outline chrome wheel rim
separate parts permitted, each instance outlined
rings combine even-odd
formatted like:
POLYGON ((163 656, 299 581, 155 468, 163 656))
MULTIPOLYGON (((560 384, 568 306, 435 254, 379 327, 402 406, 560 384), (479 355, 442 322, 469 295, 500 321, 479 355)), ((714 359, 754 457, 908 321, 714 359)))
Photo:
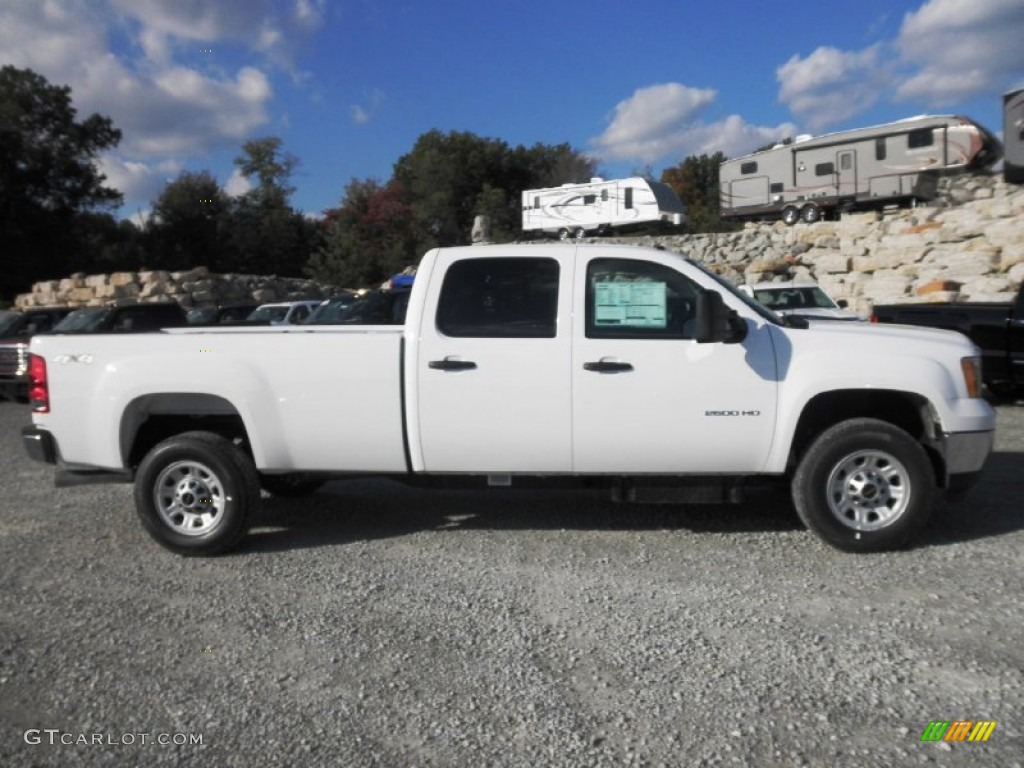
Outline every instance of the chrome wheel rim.
POLYGON ((194 461, 179 461, 171 464, 161 471, 154 485, 154 503, 162 522, 172 530, 186 536, 199 536, 207 534, 218 526, 222 520, 227 499, 222 481, 207 465, 194 461))
POLYGON ((881 529, 895 522, 906 510, 911 498, 911 489, 909 473, 902 463, 890 454, 877 450, 863 450, 843 458, 833 469, 827 482, 827 497, 829 508, 834 517, 847 527, 857 531, 871 531, 881 529))

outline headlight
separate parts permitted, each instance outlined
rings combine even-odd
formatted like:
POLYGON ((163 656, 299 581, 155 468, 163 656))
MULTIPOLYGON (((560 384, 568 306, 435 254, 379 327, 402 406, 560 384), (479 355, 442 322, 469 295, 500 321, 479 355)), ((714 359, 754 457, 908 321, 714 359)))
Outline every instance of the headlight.
POLYGON ((967 392, 969 397, 974 398, 981 397, 982 382, 981 357, 966 357, 961 359, 961 367, 963 374, 967 392))

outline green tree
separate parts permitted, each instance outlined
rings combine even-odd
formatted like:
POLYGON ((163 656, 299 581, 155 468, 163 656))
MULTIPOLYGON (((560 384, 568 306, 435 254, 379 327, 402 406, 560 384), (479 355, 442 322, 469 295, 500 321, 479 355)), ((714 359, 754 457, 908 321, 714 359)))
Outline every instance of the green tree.
POLYGON ((719 213, 719 170, 722 163, 727 159, 723 153, 717 152, 713 155, 689 156, 680 163, 663 171, 660 180, 674 189, 683 203, 687 218, 687 227, 692 232, 717 232, 736 230, 737 225, 721 221, 719 213))
POLYGON ((410 207, 400 183, 393 181, 383 186, 374 179, 353 180, 346 186, 340 207, 326 212, 324 222, 324 243, 311 258, 306 270, 309 275, 322 281, 355 288, 374 286, 419 259, 411 223, 410 207))
POLYGON ((465 244, 469 242, 474 216, 482 214, 490 215, 493 239, 500 241, 521 236, 521 193, 527 189, 585 180, 593 174, 596 161, 573 150, 566 144, 554 146, 537 145, 529 149, 519 146, 512 148, 504 141, 480 137, 468 132, 452 132, 445 134, 435 130, 420 136, 412 150, 397 161, 392 179, 400 183, 410 203, 417 244, 421 251, 435 246, 465 244))
POLYGON ((98 154, 117 145, 121 136, 109 118, 94 114, 78 122, 68 86, 54 86, 36 72, 7 65, 0 68, 0 228, 4 242, 0 273, 0 293, 7 295, 27 288, 33 280, 64 274, 70 268, 88 268, 80 262, 75 223, 80 214, 120 203, 121 193, 104 185, 105 178, 95 165, 98 154))
POLYGON ((299 160, 283 151, 281 140, 275 136, 247 141, 242 147, 242 154, 235 159, 235 165, 254 186, 232 203, 225 221, 225 247, 231 258, 231 266, 238 271, 260 274, 301 275, 311 255, 321 242, 320 228, 290 206, 289 199, 294 190, 290 180, 299 160))
POLYGON ((225 230, 232 202, 223 191, 215 177, 208 171, 183 172, 174 180, 168 183, 154 202, 147 229, 148 267, 175 270, 204 265, 216 271, 231 267, 234 260, 226 242, 225 230))

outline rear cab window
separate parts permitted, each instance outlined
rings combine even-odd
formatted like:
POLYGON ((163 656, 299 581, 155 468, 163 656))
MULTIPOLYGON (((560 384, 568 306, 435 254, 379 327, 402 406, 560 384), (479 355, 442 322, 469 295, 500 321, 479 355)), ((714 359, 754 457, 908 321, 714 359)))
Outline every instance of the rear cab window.
POLYGON ((470 258, 454 262, 446 272, 439 297, 435 321, 438 332, 445 336, 457 338, 554 338, 557 334, 557 319, 560 267, 554 258, 470 258))

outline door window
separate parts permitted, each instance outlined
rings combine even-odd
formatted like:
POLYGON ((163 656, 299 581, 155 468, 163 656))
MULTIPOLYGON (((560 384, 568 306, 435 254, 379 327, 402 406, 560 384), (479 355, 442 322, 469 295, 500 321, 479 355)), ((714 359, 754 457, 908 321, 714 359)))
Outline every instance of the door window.
POLYGON ((588 265, 586 294, 586 337, 593 338, 655 339, 659 338, 682 339, 695 338, 696 301, 700 288, 677 271, 657 263, 625 259, 594 259, 588 265))
POLYGON ((451 337, 552 338, 556 337, 559 269, 557 260, 542 258, 477 258, 457 261, 448 269, 442 285, 435 324, 441 334, 451 337))

